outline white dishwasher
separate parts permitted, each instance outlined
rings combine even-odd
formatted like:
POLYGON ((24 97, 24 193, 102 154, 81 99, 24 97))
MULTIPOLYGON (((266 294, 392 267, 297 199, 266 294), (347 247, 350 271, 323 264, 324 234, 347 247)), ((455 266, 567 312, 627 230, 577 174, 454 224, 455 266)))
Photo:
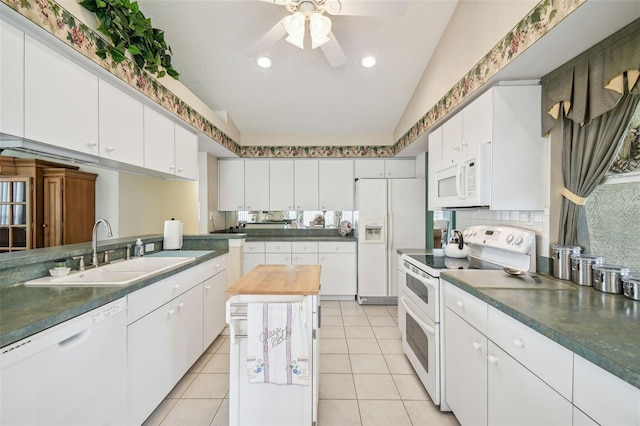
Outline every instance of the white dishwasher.
POLYGON ((126 299, 122 298, 10 345, 3 347, 0 352, 0 425, 122 425, 126 423, 126 299))

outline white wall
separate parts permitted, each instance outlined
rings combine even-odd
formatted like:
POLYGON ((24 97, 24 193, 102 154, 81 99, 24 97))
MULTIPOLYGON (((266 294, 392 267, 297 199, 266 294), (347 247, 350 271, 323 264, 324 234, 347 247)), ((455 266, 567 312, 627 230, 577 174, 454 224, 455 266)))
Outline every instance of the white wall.
POLYGON ((198 158, 198 167, 199 173, 198 182, 199 188, 198 192, 199 196, 199 206, 200 214, 199 233, 203 234, 207 234, 212 231, 225 228, 225 213, 218 211, 218 159, 214 156, 208 153, 200 152, 198 158))
POLYGON ((394 141, 398 139, 426 113, 483 57, 537 4, 538 0, 499 1, 491 0, 460 0, 448 25, 407 107, 394 132, 394 141))

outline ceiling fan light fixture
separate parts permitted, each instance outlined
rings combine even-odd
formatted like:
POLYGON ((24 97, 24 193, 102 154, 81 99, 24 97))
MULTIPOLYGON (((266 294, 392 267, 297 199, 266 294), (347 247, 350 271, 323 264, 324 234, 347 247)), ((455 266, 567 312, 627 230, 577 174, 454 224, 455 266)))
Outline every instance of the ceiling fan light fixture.
POLYGON ((286 41, 299 48, 302 49, 304 48, 303 44, 304 40, 305 27, 306 19, 304 15, 299 12, 293 14, 284 18, 283 23, 285 29, 288 34, 286 41))
POLYGON ((310 33, 312 41, 312 49, 319 47, 326 43, 330 40, 328 35, 331 31, 332 24, 330 19, 317 12, 315 12, 310 16, 309 21, 310 33))
POLYGON ((271 68, 272 64, 273 64, 271 59, 267 56, 260 56, 256 59, 257 65, 261 68, 266 69, 271 68))
POLYGON ((373 56, 365 56, 361 61, 361 66, 363 66, 365 68, 371 68, 375 66, 377 62, 376 58, 373 56))

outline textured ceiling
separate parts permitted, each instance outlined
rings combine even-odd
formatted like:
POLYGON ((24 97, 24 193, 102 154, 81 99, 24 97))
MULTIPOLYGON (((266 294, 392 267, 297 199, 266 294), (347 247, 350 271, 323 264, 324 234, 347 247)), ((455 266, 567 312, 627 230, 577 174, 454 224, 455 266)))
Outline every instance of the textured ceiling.
POLYGON ((138 2, 144 14, 152 20, 153 26, 165 30, 167 42, 172 47, 174 67, 181 73, 180 81, 213 110, 228 112, 242 134, 369 134, 384 135, 392 143, 392 135, 457 4, 455 0, 409 0, 407 13, 400 17, 330 16, 333 24, 332 30, 347 56, 347 64, 334 69, 329 65, 320 49, 299 49, 281 39, 268 53, 275 63, 270 70, 259 69, 247 53, 263 35, 288 13, 284 7, 255 0, 209 0, 205 1, 143 0, 138 2), (372 54, 378 58, 378 65, 372 69, 364 69, 359 64, 361 57, 372 54))

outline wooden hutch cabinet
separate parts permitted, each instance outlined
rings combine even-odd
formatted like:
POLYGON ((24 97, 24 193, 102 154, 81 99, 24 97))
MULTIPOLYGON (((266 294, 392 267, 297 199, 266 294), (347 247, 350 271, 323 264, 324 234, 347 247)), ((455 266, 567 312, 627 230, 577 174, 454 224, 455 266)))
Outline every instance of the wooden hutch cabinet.
POLYGON ((6 252, 91 241, 91 233, 95 218, 95 182, 97 175, 79 171, 79 167, 61 164, 39 159, 24 159, 4 156, 0 156, 0 252, 6 252))
POLYGON ((65 168, 48 168, 43 170, 44 182, 44 247, 77 243, 91 241, 92 237, 92 231, 95 220, 95 180, 98 175, 65 168))

